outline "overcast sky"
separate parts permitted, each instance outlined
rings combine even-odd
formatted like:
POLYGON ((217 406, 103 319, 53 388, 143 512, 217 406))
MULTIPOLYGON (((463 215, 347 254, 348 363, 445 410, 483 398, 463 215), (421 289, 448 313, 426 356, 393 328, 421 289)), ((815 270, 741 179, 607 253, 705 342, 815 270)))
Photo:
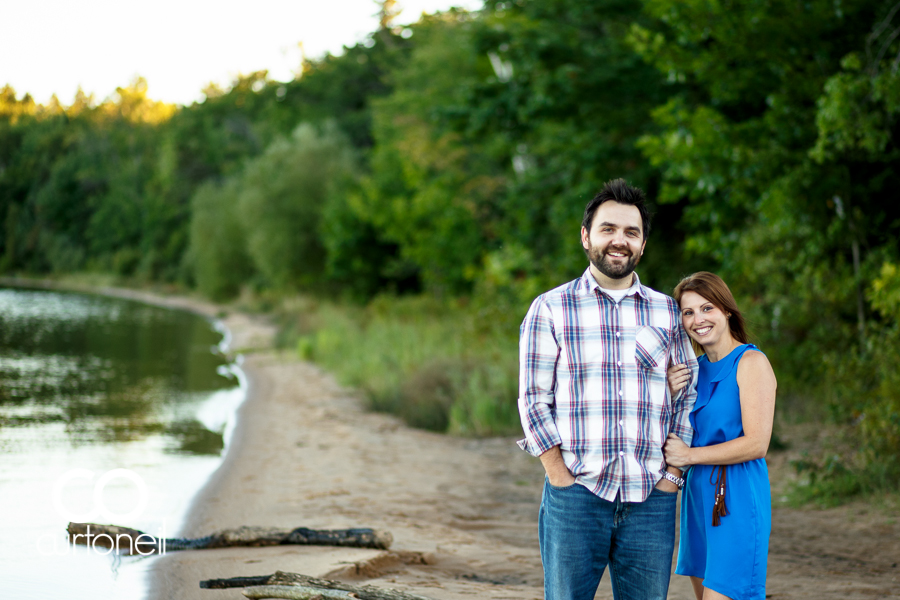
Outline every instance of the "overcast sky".
MULTIPOLYGON (((11 84, 20 97, 27 91, 39 102, 45 103, 54 92, 65 105, 71 103, 79 85, 100 101, 139 75, 147 79, 151 98, 184 104, 202 99, 201 89, 211 82, 227 87, 237 74, 267 69, 274 80, 290 80, 302 61, 298 42, 302 42, 308 58, 340 53, 342 46, 355 44, 376 28, 378 5, 372 0, 159 0, 139 2, 127 0, 0 0, 0 85, 11 84)), ((482 0, 398 0, 403 11, 396 22, 400 24, 417 21, 423 11, 430 13, 456 5, 474 11, 482 6, 482 0)))

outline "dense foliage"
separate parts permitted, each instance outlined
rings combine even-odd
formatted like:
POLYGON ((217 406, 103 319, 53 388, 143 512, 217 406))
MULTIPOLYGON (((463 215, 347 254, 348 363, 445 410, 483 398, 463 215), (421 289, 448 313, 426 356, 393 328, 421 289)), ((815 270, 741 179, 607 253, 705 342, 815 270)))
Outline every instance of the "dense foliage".
POLYGON ((482 12, 429 15, 407 29, 392 27, 388 1, 380 29, 339 55, 306 62, 294 82, 271 82, 263 71, 239 78, 230 89, 207 88, 205 101, 181 108, 152 101, 141 79, 101 103, 80 93, 71 106, 40 106, 7 87, 0 90, 0 266, 6 273, 106 272, 146 281, 180 282, 221 300, 248 291, 285 296, 300 292, 357 304, 342 315, 324 308, 295 327, 302 353, 335 367, 357 363, 348 341, 354 330, 385 359, 348 375, 348 381, 368 389, 375 403, 432 428, 484 433, 516 429, 509 392, 515 379, 514 346, 519 320, 533 295, 578 276, 586 264, 577 237, 583 205, 605 180, 621 176, 644 188, 657 203, 657 215, 640 271, 643 281, 668 292, 682 275, 701 268, 720 272, 733 286, 779 376, 781 409, 850 424, 859 438, 858 453, 802 463, 812 475, 811 496, 897 486, 900 445, 900 248, 898 116, 900 112, 900 3, 869 0, 643 0, 514 0, 488 0, 482 12), (428 352, 404 354, 390 344, 414 344, 419 330, 428 352), (436 413, 419 406, 433 394, 436 413))

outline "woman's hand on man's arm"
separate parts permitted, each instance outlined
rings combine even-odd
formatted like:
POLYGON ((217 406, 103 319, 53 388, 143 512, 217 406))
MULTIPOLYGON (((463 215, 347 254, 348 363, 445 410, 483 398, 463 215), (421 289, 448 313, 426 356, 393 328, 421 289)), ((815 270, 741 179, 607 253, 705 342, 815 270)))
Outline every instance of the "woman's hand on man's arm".
POLYGON ((686 364, 677 364, 669 367, 667 371, 667 381, 670 393, 674 398, 675 394, 689 384, 691 377, 691 372, 689 368, 686 364))
POLYGON ((664 446, 664 452, 667 463, 674 466, 707 465, 725 465, 736 464, 765 457, 772 433, 777 382, 768 359, 759 351, 749 350, 742 356, 738 367, 737 380, 740 393, 740 400, 743 435, 732 440, 709 446, 689 448, 680 440, 670 434, 664 446))

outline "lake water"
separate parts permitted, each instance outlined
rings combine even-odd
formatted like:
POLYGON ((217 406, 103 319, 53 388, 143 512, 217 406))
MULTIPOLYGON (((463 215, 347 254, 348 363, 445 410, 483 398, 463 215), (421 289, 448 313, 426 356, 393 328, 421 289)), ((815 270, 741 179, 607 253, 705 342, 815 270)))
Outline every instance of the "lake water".
POLYGON ((193 498, 219 464, 246 388, 239 367, 226 361, 227 332, 218 324, 197 315, 124 300, 90 295, 0 288, 0 579, 3 598, 141 599, 146 596, 146 572, 156 557, 114 557, 107 549, 68 545, 65 530, 69 520, 122 525, 163 537, 176 536, 193 498))

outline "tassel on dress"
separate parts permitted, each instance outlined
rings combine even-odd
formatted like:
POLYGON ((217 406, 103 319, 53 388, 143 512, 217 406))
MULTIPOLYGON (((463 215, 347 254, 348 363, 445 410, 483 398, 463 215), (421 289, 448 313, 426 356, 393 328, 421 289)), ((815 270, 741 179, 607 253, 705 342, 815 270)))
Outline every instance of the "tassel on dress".
MULTIPOLYGON (((718 467, 719 473, 715 483, 715 500, 712 517, 712 526, 716 527, 720 525, 720 518, 729 515, 725 502, 726 482, 726 466, 722 465, 718 467)), ((710 475, 710 483, 712 483, 713 476, 717 470, 715 466, 710 475)))

